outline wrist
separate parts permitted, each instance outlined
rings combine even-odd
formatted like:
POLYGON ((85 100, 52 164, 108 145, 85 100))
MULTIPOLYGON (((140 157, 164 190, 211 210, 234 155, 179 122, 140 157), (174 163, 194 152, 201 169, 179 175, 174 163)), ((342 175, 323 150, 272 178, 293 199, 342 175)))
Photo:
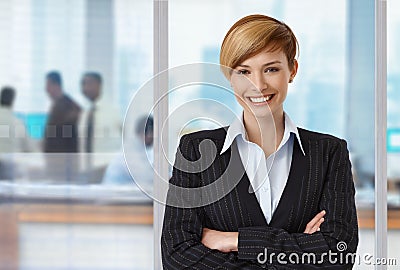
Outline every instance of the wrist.
POLYGON ((232 232, 231 235, 231 250, 234 251, 238 251, 238 232, 232 232))

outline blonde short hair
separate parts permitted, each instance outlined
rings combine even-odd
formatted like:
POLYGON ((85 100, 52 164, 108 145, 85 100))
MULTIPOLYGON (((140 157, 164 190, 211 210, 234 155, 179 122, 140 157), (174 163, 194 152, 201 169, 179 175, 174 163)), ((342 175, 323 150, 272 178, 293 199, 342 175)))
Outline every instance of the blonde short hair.
POLYGON ((245 60, 259 53, 269 47, 271 51, 282 50, 286 55, 290 69, 293 69, 295 60, 298 50, 298 42, 293 32, 286 24, 268 16, 255 14, 247 16, 239 20, 230 28, 225 37, 222 44, 220 54, 220 62, 223 73, 229 79, 231 74, 230 70, 235 68, 245 60), (229 70, 223 67, 229 67, 229 70))

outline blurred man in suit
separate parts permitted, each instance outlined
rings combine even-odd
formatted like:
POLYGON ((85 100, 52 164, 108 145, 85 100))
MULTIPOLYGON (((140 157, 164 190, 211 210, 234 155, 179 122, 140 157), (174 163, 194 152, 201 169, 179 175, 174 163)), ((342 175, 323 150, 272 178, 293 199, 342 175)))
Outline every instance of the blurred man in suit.
POLYGON ((90 108, 83 113, 80 122, 80 133, 82 134, 80 142, 80 149, 85 153, 83 163, 87 172, 89 177, 88 181, 93 182, 101 182, 105 170, 109 163, 119 151, 121 147, 121 139, 122 125, 120 117, 118 114, 118 109, 114 108, 111 103, 101 98, 102 94, 102 86, 103 80, 101 75, 96 72, 87 72, 82 76, 81 86, 82 94, 87 98, 90 103, 90 108))
POLYGON ((46 90, 52 101, 52 103, 45 128, 43 144, 43 151, 47 153, 45 157, 46 163, 46 167, 45 176, 51 181, 55 181, 58 183, 65 183, 76 182, 77 174, 79 171, 77 156, 73 154, 78 152, 78 120, 80 116, 81 110, 80 106, 67 95, 63 92, 62 83, 62 79, 60 73, 56 71, 51 71, 46 76, 46 90))
POLYGON ((74 153, 78 152, 78 134, 77 123, 81 110, 80 106, 76 103, 67 95, 63 92, 62 85, 62 79, 60 73, 56 71, 51 71, 46 76, 46 90, 52 101, 52 105, 48 117, 45 130, 44 143, 44 152, 49 153, 74 153))

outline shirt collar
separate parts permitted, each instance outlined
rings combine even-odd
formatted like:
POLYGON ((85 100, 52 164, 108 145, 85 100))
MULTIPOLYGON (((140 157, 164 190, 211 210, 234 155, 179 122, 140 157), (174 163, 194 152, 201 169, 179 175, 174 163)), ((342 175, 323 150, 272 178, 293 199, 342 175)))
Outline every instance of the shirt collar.
POLYGON ((301 139, 299 134, 297 126, 294 123, 285 111, 284 113, 285 121, 285 133, 288 134, 292 133, 295 134, 297 140, 299 144, 301 150, 304 156, 306 155, 302 145, 301 139), (288 132, 286 132, 287 129, 288 132))
MULTIPOLYGON (((244 141, 247 141, 246 137, 246 133, 243 122, 243 112, 241 117, 236 117, 235 119, 229 127, 225 139, 224 144, 220 153, 222 154, 230 147, 237 136, 241 136, 244 141)), ((302 145, 297 126, 294 123, 284 111, 285 125, 285 129, 283 138, 280 145, 278 149, 289 139, 291 132, 295 135, 300 147, 303 154, 305 157, 305 153, 302 145)))
POLYGON ((235 117, 235 119, 228 128, 224 143, 224 144, 220 153, 221 154, 222 154, 230 147, 237 136, 241 136, 244 141, 246 137, 246 132, 243 123, 243 115, 242 113, 241 117, 235 117))

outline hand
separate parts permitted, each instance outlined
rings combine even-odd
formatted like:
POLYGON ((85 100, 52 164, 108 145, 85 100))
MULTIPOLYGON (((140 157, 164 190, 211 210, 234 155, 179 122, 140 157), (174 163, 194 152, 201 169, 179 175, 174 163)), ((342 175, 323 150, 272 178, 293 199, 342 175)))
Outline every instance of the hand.
POLYGON ((226 253, 233 251, 238 251, 238 232, 225 232, 204 228, 203 230, 201 243, 207 247, 211 249, 219 250, 220 251, 226 253))
POLYGON ((324 222, 324 218, 323 217, 325 216, 326 212, 324 209, 323 211, 319 212, 307 225, 305 230, 304 233, 311 234, 315 232, 320 230, 320 225, 324 222))

